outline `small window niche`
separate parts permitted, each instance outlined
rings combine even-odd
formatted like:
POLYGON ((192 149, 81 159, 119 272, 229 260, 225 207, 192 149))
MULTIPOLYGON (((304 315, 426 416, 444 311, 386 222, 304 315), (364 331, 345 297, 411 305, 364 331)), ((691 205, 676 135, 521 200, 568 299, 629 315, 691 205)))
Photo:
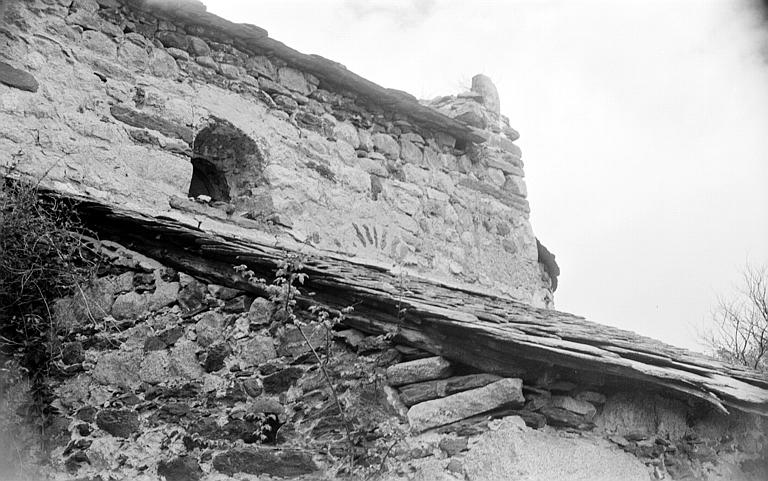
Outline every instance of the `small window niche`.
POLYGON ((202 195, 210 197, 212 202, 220 202, 229 203, 241 197, 246 186, 251 185, 259 185, 262 181, 264 160, 260 150, 255 141, 229 121, 216 117, 211 117, 204 128, 197 133, 193 145, 193 154, 192 158, 193 172, 188 195, 193 198, 202 195))
POLYGON ((191 197, 195 197, 202 195, 210 197, 212 201, 230 202, 231 197, 230 190, 224 173, 211 162, 205 159, 198 157, 192 158, 193 172, 188 195, 191 197))

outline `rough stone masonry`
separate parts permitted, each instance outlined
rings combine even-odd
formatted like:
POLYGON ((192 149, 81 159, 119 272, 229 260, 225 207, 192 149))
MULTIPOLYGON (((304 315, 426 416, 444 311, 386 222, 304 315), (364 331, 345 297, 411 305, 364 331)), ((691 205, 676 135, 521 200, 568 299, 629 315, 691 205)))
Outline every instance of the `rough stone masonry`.
POLYGON ((321 57, 301 54, 273 40, 259 27, 231 23, 206 12, 203 5, 192 1, 159 4, 140 0, 38 0, 9 3, 4 13, 0 41, 0 164, 41 179, 50 187, 169 217, 200 212, 253 228, 269 225, 279 234, 328 251, 387 262, 454 283, 490 290, 537 306, 551 307, 557 271, 538 262, 541 250, 531 228, 521 152, 514 142, 519 136, 500 112, 499 98, 493 83, 483 75, 474 77, 471 91, 420 103, 407 93, 382 88, 321 57))
MULTIPOLYGON (((343 264, 379 274, 344 291, 352 300, 356 288, 376 294, 377 308, 356 314, 359 330, 311 323, 312 312, 299 313, 309 324, 302 334, 269 299, 185 273, 112 242, 100 243, 110 261, 91 286, 53 306, 56 319, 68 332, 55 359, 46 472, 51 479, 173 481, 273 478, 336 479, 342 455, 364 447, 368 473, 389 465, 388 479, 503 479, 540 473, 539 479, 557 479, 578 472, 582 479, 693 479, 764 479, 767 448, 763 416, 765 389, 751 375, 606 327, 598 337, 584 319, 535 307, 551 307, 558 269, 553 256, 532 234, 520 149, 491 79, 477 74, 468 92, 421 102, 405 93, 378 86, 321 57, 301 54, 270 38, 262 28, 220 20, 194 0, 158 3, 140 0, 27 0, 5 4, 0 11, 0 163, 5 175, 28 174, 59 193, 77 195, 133 215, 168 229, 133 244, 165 243, 171 258, 204 243, 212 251, 249 245, 263 250, 307 246, 338 263, 323 264, 328 272, 343 264), (356 422, 353 450, 345 440, 344 425, 312 349, 321 352, 344 407, 356 422), (420 274, 409 299, 407 275, 399 286, 381 281, 395 266, 420 274), (381 300, 398 298, 425 314, 384 315, 381 300), (711 388, 716 384, 728 405, 752 409, 727 415, 711 388), (411 322, 395 336, 364 329, 411 322), (541 453, 558 453, 556 463, 541 463, 541 453), (437 320, 455 332, 426 330, 437 320), (589 451, 589 460, 611 460, 585 465, 578 456, 589 451), (616 476, 619 464, 633 475, 616 476)), ((336 283, 317 297, 339 303, 336 283)))

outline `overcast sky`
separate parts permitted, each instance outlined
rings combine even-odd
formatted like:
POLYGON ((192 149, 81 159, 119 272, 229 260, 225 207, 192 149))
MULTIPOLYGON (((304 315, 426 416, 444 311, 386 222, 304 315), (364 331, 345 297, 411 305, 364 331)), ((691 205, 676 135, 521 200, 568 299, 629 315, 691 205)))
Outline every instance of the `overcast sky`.
POLYGON ((349 0, 207 0, 208 10, 231 20, 255 24, 269 31, 271 37, 303 52, 320 54, 383 86, 405 90, 423 99, 468 90, 473 74, 489 74, 499 89, 502 111, 520 133, 535 233, 557 257, 562 273, 555 299, 557 308, 689 348, 699 349, 695 336, 719 294, 729 295, 746 263, 768 263, 768 29, 748 0, 579 1, 349 0))

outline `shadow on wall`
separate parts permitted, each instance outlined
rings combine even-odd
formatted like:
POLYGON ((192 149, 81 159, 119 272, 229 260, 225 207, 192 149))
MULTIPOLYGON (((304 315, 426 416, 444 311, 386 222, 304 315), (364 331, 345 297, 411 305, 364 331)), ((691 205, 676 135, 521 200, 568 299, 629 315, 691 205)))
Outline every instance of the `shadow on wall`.
POLYGON ((193 172, 188 195, 193 198, 202 195, 210 197, 214 201, 230 202, 230 189, 224 173, 211 162, 201 157, 192 157, 193 172))
POLYGON ((552 293, 555 292, 558 286, 558 277, 560 274, 560 269, 555 259, 555 255, 550 252, 537 238, 536 240, 538 255, 538 261, 543 267, 550 279, 552 293))

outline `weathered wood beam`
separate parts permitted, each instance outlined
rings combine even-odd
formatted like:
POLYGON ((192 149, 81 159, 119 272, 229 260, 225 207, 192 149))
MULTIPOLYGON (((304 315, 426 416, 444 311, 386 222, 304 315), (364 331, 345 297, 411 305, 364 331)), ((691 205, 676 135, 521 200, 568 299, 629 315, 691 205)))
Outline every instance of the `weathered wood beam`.
POLYGON ((261 294, 258 287, 249 283, 234 271, 233 265, 246 264, 260 277, 271 278, 282 258, 288 253, 301 251, 310 254, 305 270, 309 277, 299 302, 321 304, 337 310, 353 304, 354 312, 344 321, 349 325, 374 333, 391 332, 403 341, 449 359, 504 376, 519 375, 521 362, 573 369, 628 382, 644 382, 667 391, 699 399, 724 412, 730 407, 768 417, 768 381, 752 370, 727 364, 626 331, 597 324, 567 313, 534 308, 525 304, 410 274, 405 283, 403 274, 390 266, 317 250, 305 245, 285 241, 259 231, 237 231, 220 221, 161 217, 110 206, 79 197, 76 208, 82 217, 102 238, 114 240, 179 270, 209 281, 261 294))

